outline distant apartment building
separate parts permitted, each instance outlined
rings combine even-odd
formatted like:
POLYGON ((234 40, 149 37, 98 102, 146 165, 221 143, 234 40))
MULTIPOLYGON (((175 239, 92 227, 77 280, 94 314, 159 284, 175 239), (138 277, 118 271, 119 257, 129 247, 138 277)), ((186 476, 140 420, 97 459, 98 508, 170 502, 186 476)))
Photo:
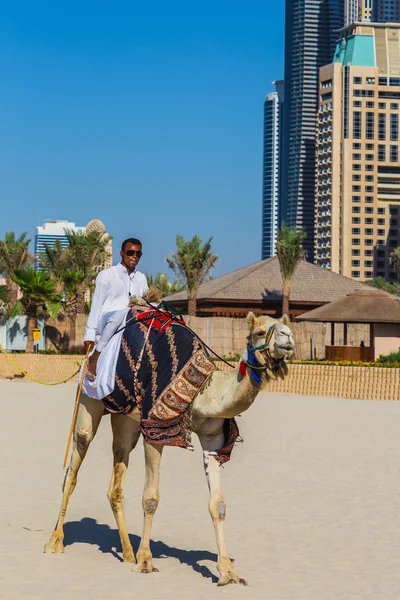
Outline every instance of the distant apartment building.
MULTIPOLYGON (((44 253, 46 245, 52 249, 57 240, 62 248, 66 248, 68 244, 67 232, 85 233, 91 231, 96 230, 107 236, 104 224, 100 221, 96 219, 91 221, 86 227, 76 226, 74 222, 70 222, 65 220, 50 220, 45 222, 43 226, 38 226, 35 238, 35 254, 37 267, 40 271, 40 256, 44 253)), ((112 265, 112 242, 110 239, 107 245, 107 259, 102 268, 106 268, 112 265)))
POLYGON ((285 89, 282 169, 284 174, 282 194, 282 219, 290 226, 305 227, 307 235, 304 245, 307 251, 308 260, 313 261, 314 242, 315 174, 316 115, 318 108, 319 68, 332 62, 339 29, 343 26, 344 12, 344 0, 286 0, 285 31, 285 69, 284 73, 285 89))
POLYGON ((344 13, 344 25, 346 26, 350 25, 355 22, 366 21, 372 21, 373 15, 373 6, 374 0, 345 0, 344 13))
POLYGON ((400 0, 370 0, 373 4, 373 14, 372 18, 374 22, 400 22, 400 0))
POLYGON ((341 31, 341 39, 338 43, 333 63, 320 69, 319 104, 317 127, 315 241, 315 264, 357 280, 368 280, 379 275, 391 281, 395 281, 395 273, 390 264, 390 254, 400 243, 399 226, 400 208, 399 116, 400 94, 400 24, 352 24, 341 31))
POLYGON ((282 173, 280 167, 282 163, 282 127, 284 92, 284 81, 275 81, 276 92, 267 94, 264 104, 264 126, 263 149, 263 191, 262 214, 262 259, 270 258, 276 254, 276 247, 281 186, 281 177, 282 173))

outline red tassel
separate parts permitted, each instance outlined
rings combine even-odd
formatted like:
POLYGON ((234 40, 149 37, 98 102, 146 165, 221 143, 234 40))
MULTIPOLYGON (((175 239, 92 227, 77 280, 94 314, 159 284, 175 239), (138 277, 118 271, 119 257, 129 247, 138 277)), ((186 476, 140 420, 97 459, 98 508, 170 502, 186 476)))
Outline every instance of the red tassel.
POLYGON ((247 371, 245 363, 242 360, 240 363, 239 371, 241 376, 244 377, 245 377, 247 371))

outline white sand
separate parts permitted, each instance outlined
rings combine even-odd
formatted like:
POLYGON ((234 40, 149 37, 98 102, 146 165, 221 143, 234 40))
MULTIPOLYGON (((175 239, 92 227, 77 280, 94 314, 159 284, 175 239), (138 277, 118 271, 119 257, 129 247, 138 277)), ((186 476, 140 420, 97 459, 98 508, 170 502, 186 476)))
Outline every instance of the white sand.
MULTIPOLYGON (((153 530, 153 552, 159 573, 144 575, 131 572, 131 566, 120 562, 121 550, 118 535, 106 495, 111 469, 111 441, 109 420, 105 417, 85 462, 67 514, 65 532, 66 554, 46 556, 42 549, 54 526, 61 498, 62 462, 74 399, 74 385, 48 389, 34 384, 0 381, 1 414, 0 435, 1 454, 0 599, 71 600, 89 598, 93 600, 139 600, 239 598, 281 600, 387 600, 400 598, 400 404, 280 395, 260 395, 252 409, 238 421, 246 443, 235 448, 232 462, 223 470, 223 489, 228 508, 226 527, 228 547, 239 575, 249 581, 249 587, 229 586, 217 589, 215 542, 207 507, 208 493, 199 450, 194 453, 174 448, 164 451, 160 503, 153 530)), ((126 509, 133 545, 137 550, 142 523, 141 494, 143 483, 143 459, 141 442, 133 453, 126 485, 126 509)))

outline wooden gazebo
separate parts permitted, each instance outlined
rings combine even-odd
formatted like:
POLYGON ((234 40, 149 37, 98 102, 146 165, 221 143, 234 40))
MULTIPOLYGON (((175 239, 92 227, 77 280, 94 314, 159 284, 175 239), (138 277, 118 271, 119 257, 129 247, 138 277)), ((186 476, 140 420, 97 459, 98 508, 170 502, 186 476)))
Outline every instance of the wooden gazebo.
POLYGON ((331 343, 325 347, 325 358, 329 360, 338 359, 360 361, 373 361, 382 354, 387 354, 399 350, 400 344, 400 299, 379 290, 364 288, 353 292, 345 297, 299 316, 295 320, 316 322, 331 323, 331 343), (370 325, 370 339, 369 346, 348 346, 348 325, 354 323, 370 325), (343 324, 344 330, 343 335, 344 339, 343 346, 335 346, 335 324, 343 324))

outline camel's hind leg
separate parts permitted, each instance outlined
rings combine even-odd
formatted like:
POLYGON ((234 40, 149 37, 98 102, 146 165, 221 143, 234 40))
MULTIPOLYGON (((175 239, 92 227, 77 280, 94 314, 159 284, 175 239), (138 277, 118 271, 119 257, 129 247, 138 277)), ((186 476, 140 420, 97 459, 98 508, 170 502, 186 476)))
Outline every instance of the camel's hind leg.
POLYGON ((124 508, 124 504, 123 485, 129 461, 129 455, 131 451, 136 445, 140 435, 139 421, 124 415, 120 415, 112 414, 111 419, 113 434, 113 451, 114 459, 112 476, 108 492, 108 496, 118 528, 122 546, 123 556, 125 561, 135 563, 136 561, 133 549, 129 539, 126 523, 124 508))
POLYGON ((144 518, 143 531, 140 546, 137 555, 138 566, 137 571, 143 573, 149 573, 159 571, 152 565, 152 554, 150 548, 151 529, 153 518, 159 503, 159 484, 160 464, 163 446, 153 445, 144 442, 145 460, 145 484, 142 501, 144 513, 144 518))
POLYGON ((77 416, 74 432, 72 455, 64 481, 63 490, 63 496, 61 508, 55 529, 44 549, 45 553, 59 553, 64 552, 64 547, 63 543, 64 535, 63 527, 69 499, 76 486, 78 471, 87 452, 88 448, 96 433, 104 411, 104 407, 101 401, 90 398, 86 395, 82 394, 77 416))
POLYGON ((213 523, 216 539, 218 554, 217 568, 220 575, 218 583, 219 586, 235 583, 240 583, 247 586, 246 581, 238 576, 234 569, 227 550, 224 534, 224 523, 226 515, 226 507, 221 490, 220 481, 220 465, 213 452, 223 447, 224 443, 224 436, 221 425, 220 431, 209 434, 198 434, 203 450, 204 462, 204 466, 210 493, 209 510, 213 523))

